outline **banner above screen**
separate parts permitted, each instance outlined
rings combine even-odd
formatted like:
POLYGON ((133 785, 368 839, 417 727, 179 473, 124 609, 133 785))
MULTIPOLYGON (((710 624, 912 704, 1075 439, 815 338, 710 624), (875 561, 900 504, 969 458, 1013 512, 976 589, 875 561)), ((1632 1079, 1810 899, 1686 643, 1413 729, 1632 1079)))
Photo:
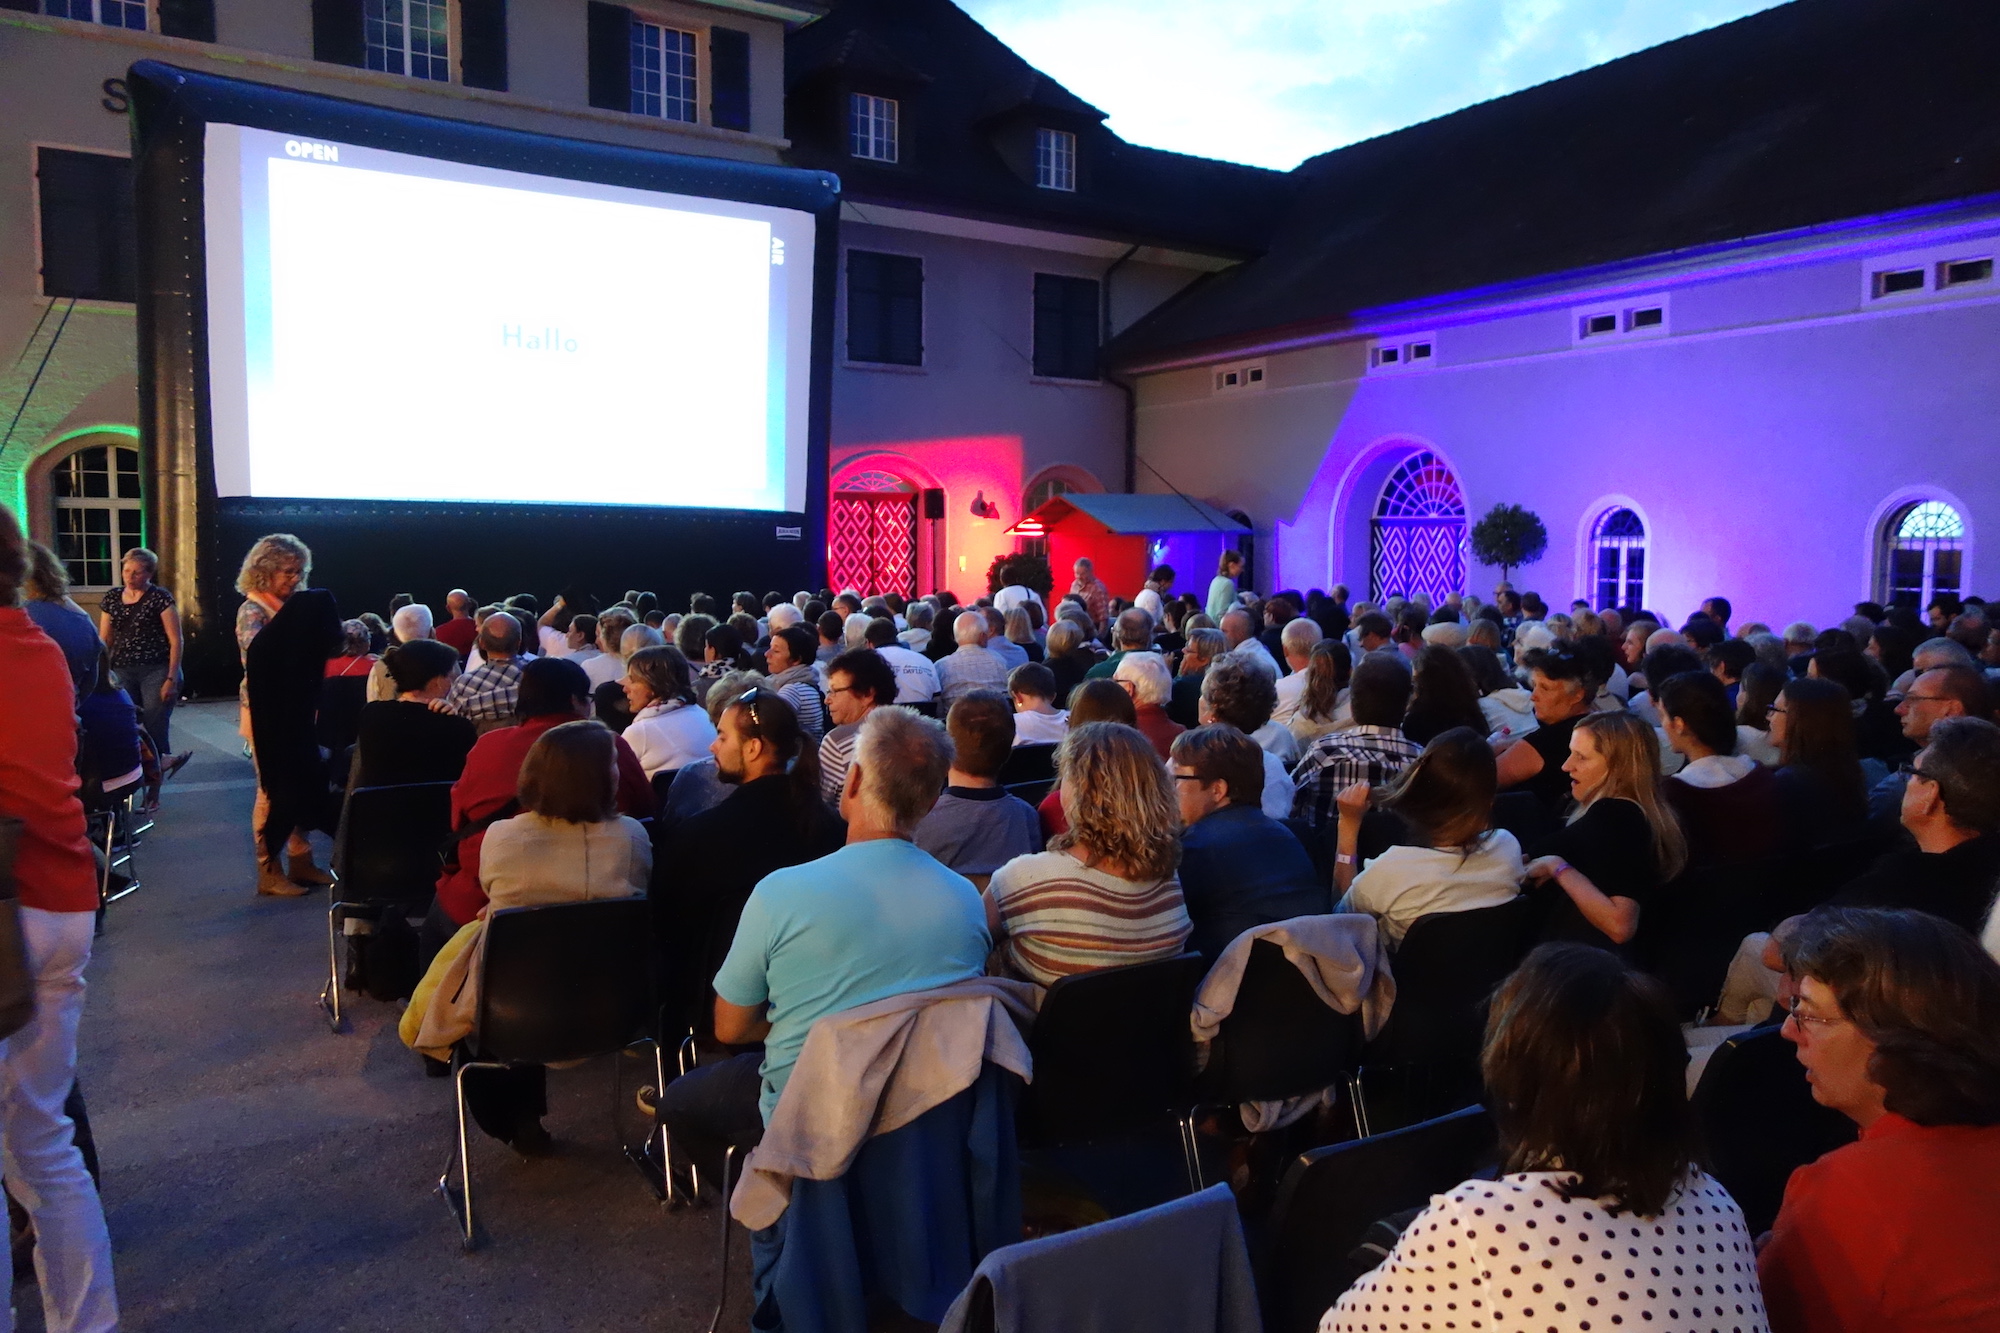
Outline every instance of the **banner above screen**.
POLYGON ((806 508, 815 217, 804 211, 507 171, 213 122, 206 127, 205 203, 210 407, 217 493, 223 497, 630 505, 797 512, 806 508))

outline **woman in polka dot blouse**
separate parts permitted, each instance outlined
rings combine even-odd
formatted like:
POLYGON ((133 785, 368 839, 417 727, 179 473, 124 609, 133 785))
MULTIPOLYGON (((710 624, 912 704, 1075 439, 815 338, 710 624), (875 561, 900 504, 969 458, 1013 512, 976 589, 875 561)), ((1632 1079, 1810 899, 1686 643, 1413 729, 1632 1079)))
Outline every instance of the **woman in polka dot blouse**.
POLYGON ((1321 1333, 1414 1333, 1455 1329, 1563 1333, 1642 1329, 1657 1333, 1768 1333, 1752 1240, 1737 1202, 1692 1161, 1693 1125, 1685 1094, 1685 1046, 1670 1002, 1658 985, 1608 952, 1580 944, 1546 944, 1536 949, 1500 990, 1490 1010, 1482 1067, 1500 1135, 1506 1173, 1495 1181, 1472 1180, 1439 1197, 1409 1225, 1385 1262, 1347 1291, 1321 1321, 1321 1333))

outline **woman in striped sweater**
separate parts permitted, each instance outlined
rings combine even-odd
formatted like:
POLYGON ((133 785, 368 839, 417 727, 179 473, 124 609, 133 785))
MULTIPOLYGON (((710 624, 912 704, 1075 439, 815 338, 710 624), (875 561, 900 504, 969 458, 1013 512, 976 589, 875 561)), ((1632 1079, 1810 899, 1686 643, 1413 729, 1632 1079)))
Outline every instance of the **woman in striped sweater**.
POLYGON ((1068 732, 1057 753, 1057 773, 1068 830, 1051 839, 1048 850, 1015 858, 995 871, 984 897, 1001 971, 1047 987, 1063 975, 1177 956, 1192 931, 1177 878, 1181 828, 1169 778, 1151 743, 1137 729, 1117 722, 1080 724, 1068 732))

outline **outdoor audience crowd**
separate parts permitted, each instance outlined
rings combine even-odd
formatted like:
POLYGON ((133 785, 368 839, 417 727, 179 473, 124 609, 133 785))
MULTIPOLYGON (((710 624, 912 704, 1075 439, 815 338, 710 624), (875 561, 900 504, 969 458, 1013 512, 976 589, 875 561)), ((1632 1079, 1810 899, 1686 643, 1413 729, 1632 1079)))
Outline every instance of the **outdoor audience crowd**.
MULTIPOLYGON (((451 840, 419 941, 423 975, 402 1021, 405 1040, 435 1061, 472 1032, 463 979, 490 912, 505 907, 646 895, 669 1006, 693 1029, 699 1061, 653 1096, 673 1154, 706 1178, 766 1132, 817 1019, 990 976, 1043 989, 1078 973, 1196 953, 1212 965, 1245 933, 1302 918, 1367 917, 1385 970, 1420 919, 1528 900, 1537 946, 1491 1000, 1481 1067, 1504 1158, 1499 1173, 1437 1196, 1321 1324, 1327 1330, 1469 1327, 1856 1330, 2000 1328, 2000 922, 2000 630, 1979 600, 1942 596, 1924 610, 1864 604, 1837 626, 1738 624, 1720 596, 1676 622, 1641 607, 1548 609, 1532 592, 1351 601, 1346 590, 1253 594, 1232 551, 1199 597, 1161 566, 1140 589, 1110 589, 1080 560, 1065 595, 1033 585, 1039 561, 1005 565, 980 601, 841 591, 693 596, 682 612, 637 589, 606 605, 581 588, 484 602, 454 589, 440 619, 412 600, 344 621, 297 538, 274 533, 250 550, 240 575, 243 734, 257 766, 258 894, 296 897, 327 881, 306 835, 335 821, 342 789, 451 780, 451 840), (1731 1194, 1708 1172, 1688 1102, 1690 1048, 1705 1056, 1708 1034, 1768 1026, 1794 1044, 1816 1100, 1853 1120, 1860 1137, 1794 1174, 1770 1233, 1754 1237, 1731 1194), (1744 942, 1723 989, 1686 1014, 1661 976, 1658 930, 1696 876, 1823 864, 1831 852, 1860 872, 1744 942)), ((43 624, 21 537, 0 527, 0 638, 37 721, 6 728, 5 813, 27 820, 16 872, 24 914, 80 914, 97 906, 74 776, 74 703, 99 689, 98 655, 43 624)), ((163 757, 180 641, 146 551, 102 608, 112 670, 163 757)), ((541 1069, 471 1071, 466 1094, 480 1128, 529 1155, 549 1149, 541 1069)), ((83 1251, 104 1245, 101 1213, 65 1233, 79 1171, 52 1148, 34 1217, 83 1251)), ((11 1144, 16 1115, 51 1125, 74 1063, 74 1012, 62 1048, 6 1060, 48 1062, 37 1094, 4 1102, 11 1144)), ((89 955, 87 921, 44 947, 69 986, 89 955)), ((778 1227, 752 1233, 760 1266, 783 1240, 778 1227)))

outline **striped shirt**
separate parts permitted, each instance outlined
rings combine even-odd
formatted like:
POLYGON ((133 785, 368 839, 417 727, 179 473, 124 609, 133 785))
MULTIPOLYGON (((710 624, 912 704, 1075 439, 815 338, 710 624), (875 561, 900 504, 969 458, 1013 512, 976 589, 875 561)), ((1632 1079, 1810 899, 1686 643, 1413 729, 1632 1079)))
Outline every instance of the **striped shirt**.
POLYGON ((860 726, 856 723, 835 727, 827 732, 819 747, 820 788, 824 801, 837 811, 858 738, 860 726))
POLYGON ((987 891, 998 909, 1002 939, 999 947, 1009 972, 1046 987, 1067 974, 1170 958, 1181 953, 1192 930, 1177 877, 1142 882, 1128 881, 1086 866, 1068 852, 1044 852, 1018 857, 995 871, 987 891))

